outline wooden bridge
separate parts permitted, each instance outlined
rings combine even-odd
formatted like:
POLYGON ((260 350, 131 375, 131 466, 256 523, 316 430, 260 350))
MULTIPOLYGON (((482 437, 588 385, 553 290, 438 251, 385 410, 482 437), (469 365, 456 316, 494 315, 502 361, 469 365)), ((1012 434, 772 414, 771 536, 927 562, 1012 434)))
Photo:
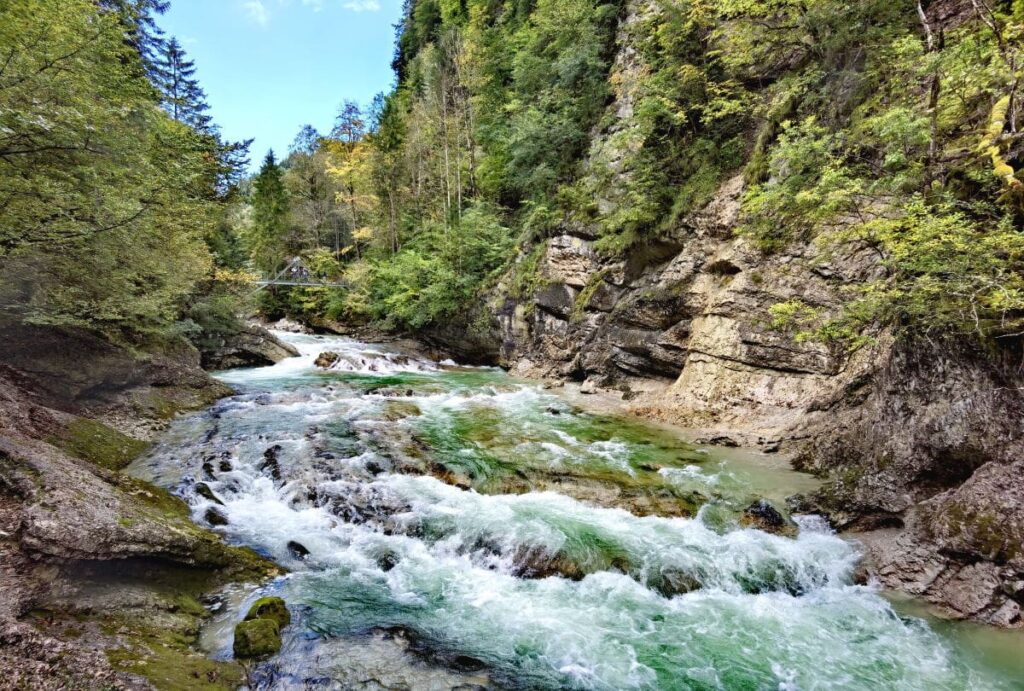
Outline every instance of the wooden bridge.
POLYGON ((269 286, 288 286, 348 288, 349 284, 345 282, 330 282, 318 280, 312 276, 309 270, 302 261, 300 257, 294 257, 273 279, 253 281, 259 287, 257 291, 269 286))

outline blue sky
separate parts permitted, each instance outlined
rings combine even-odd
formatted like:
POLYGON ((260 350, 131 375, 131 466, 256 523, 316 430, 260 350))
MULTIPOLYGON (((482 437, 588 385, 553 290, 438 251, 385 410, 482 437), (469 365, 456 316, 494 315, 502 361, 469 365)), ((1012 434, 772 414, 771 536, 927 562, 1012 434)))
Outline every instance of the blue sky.
POLYGON ((343 99, 353 99, 366 106, 377 92, 388 90, 394 81, 390 67, 394 46, 394 26, 401 13, 401 0, 172 0, 170 10, 159 20, 166 33, 176 36, 196 63, 197 75, 208 96, 214 119, 228 139, 256 138, 250 150, 254 168, 270 147, 282 156, 301 127, 309 122, 323 132, 328 131, 343 99))

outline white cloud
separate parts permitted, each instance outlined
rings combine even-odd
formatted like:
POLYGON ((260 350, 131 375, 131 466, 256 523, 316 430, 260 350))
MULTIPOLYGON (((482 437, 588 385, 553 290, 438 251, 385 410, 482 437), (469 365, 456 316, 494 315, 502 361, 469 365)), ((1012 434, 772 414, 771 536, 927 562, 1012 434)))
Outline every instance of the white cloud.
POLYGON ((301 0, 302 5, 311 7, 314 12, 319 12, 323 7, 323 0, 301 0))
POLYGON ((362 12, 366 11, 373 12, 380 10, 380 5, 378 0, 347 0, 343 5, 344 8, 355 12, 362 12))
POLYGON ((269 13, 266 7, 261 0, 246 0, 243 4, 243 6, 253 21, 261 26, 266 26, 269 21, 269 13))

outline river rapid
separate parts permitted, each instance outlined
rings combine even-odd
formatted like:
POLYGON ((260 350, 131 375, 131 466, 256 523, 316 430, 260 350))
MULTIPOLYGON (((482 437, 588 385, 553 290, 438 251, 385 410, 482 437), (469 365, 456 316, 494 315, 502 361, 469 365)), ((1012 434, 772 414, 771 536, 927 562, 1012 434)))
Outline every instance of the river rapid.
POLYGON ((195 520, 278 561, 291 572, 265 587, 236 587, 222 593, 202 640, 212 656, 230 657, 232 627, 259 594, 280 594, 294 611, 281 655, 254 670, 251 683, 258 688, 561 689, 914 689, 1024 689, 1024 678, 1011 669, 1012 652, 993 654, 986 635, 935 623, 890 602, 873 587, 853 584, 859 551, 814 516, 797 516, 777 535, 745 526, 741 513, 754 501, 765 497, 781 510, 785 495, 814 488, 813 479, 781 467, 785 462, 745 451, 700 448, 668 429, 580 409, 558 394, 492 369, 460 367, 341 338, 281 334, 303 353, 272 367, 233 371, 219 376, 239 392, 208 410, 176 421, 150 454, 133 464, 132 473, 167 487, 190 503, 195 520), (341 358, 326 372, 312 364, 321 351, 335 351, 341 358))

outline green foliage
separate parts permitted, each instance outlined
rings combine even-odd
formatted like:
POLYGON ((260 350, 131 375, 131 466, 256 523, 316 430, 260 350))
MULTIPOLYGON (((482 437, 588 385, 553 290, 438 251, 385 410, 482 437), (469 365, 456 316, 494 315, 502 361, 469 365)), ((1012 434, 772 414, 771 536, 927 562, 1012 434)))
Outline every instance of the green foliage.
MULTIPOLYGON (((1000 335, 1017 332, 1022 317, 1019 240, 1024 212, 1021 79, 1024 47, 1021 3, 980 0, 954 21, 926 3, 924 25, 913 3, 876 0, 852 3, 835 0, 656 0, 629 14, 622 0, 408 0, 400 29, 395 63, 399 85, 371 107, 367 126, 314 138, 287 162, 283 224, 249 244, 253 264, 266 273, 275 259, 327 250, 335 266, 325 273, 345 276, 351 287, 342 291, 306 289, 264 295, 264 310, 375 321, 396 328, 418 328, 464 313, 490 285, 505 285, 515 298, 528 301, 541 286, 540 262, 549 236, 581 227, 597 235, 597 251, 620 258, 648 243, 677 238, 727 179, 742 173, 745 183, 738 231, 764 252, 782 253, 816 241, 823 255, 863 256, 869 281, 844 287, 850 300, 841 314, 825 314, 800 301, 785 302, 771 311, 772 326, 799 339, 817 338, 857 345, 884 324, 1000 335), (629 48, 616 55, 616 39, 629 48)), ((255 196, 248 232, 272 227, 255 196)))
POLYGON ((434 227, 397 254, 370 263, 366 277, 367 291, 365 297, 369 316, 394 327, 418 328, 446 317, 453 316, 477 295, 481 286, 503 265, 513 244, 508 229, 501 225, 495 213, 486 207, 478 206, 466 210, 459 224, 452 228, 434 227))
POLYGON ((287 261, 290 248, 288 242, 290 230, 289 207, 290 200, 284 186, 282 171, 275 158, 272 150, 266 156, 259 172, 253 182, 251 223, 245 230, 243 236, 248 246, 254 267, 272 276, 287 261))
POLYGON ((13 317, 35 323, 83 326, 117 336, 169 328, 178 318, 181 305, 213 267, 205 239, 213 236, 222 212, 223 185, 238 149, 221 144, 215 136, 170 118, 159 106, 161 94, 147 78, 162 43, 150 13, 162 10, 163 2, 92 2, 88 0, 28 0, 0 5, 0 45, 4 46, 5 62, 0 77, 0 206, 0 306, 13 317))
POLYGON ((871 251, 885 270, 883 276, 849 288, 850 300, 841 314, 828 319, 806 313, 795 303, 783 303, 772 309, 775 322, 799 325, 798 338, 814 337, 858 345, 881 323, 922 331, 973 333, 983 337, 1017 334, 1024 323, 1022 295, 1022 205, 1013 164, 1013 132, 1020 117, 1007 94, 1021 78, 1012 68, 1024 55, 1024 50, 1007 39, 1024 31, 1011 17, 981 2, 974 20, 945 32, 942 43, 929 38, 907 33, 906 18, 869 3, 857 10, 832 7, 836 17, 823 16, 829 2, 808 5, 817 19, 837 28, 831 44, 849 32, 850 12, 868 11, 879 20, 865 34, 874 44, 854 78, 874 91, 851 89, 843 109, 848 115, 821 107, 827 88, 819 79, 836 65, 830 52, 819 56, 813 72, 809 67, 786 111, 808 113, 797 122, 780 122, 776 142, 758 141, 759 169, 743 200, 743 232, 768 252, 813 238, 827 252, 871 251))

